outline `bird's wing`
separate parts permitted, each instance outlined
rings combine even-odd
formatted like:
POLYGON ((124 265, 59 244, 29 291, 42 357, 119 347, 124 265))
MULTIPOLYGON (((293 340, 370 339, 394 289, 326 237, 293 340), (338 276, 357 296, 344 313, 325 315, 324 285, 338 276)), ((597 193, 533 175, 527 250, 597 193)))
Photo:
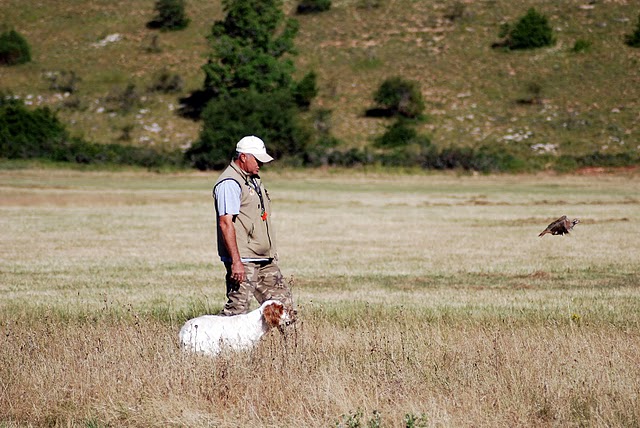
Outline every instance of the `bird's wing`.
POLYGON ((548 227, 548 228, 554 235, 560 233, 561 233, 562 230, 564 226, 564 223, 567 218, 566 216, 563 216, 551 223, 548 227))

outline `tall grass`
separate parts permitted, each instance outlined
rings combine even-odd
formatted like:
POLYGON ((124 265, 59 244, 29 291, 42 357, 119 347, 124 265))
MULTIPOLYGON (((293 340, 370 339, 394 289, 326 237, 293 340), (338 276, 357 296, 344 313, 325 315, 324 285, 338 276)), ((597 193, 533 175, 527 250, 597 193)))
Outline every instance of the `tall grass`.
POLYGON ((636 426, 640 418, 640 308, 637 174, 586 176, 519 176, 393 175, 378 173, 264 171, 273 201, 283 271, 292 284, 301 318, 282 335, 274 330, 254 351, 211 358, 181 353, 176 334, 185 319, 204 313, 217 313, 224 301, 223 268, 216 258, 210 187, 216 177, 199 173, 181 174, 27 169, 0 171, 0 421, 0 426, 386 426, 636 426), (569 237, 536 237, 549 222, 562 213, 583 219, 569 237))

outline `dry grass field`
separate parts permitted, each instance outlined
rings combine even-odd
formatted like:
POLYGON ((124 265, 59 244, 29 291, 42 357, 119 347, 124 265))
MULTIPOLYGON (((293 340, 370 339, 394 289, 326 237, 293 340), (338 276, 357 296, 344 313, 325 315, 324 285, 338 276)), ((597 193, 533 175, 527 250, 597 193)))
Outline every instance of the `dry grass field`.
POLYGON ((293 285, 301 319, 283 336, 274 331, 252 352, 210 358, 181 354, 176 335, 184 319, 207 312, 216 313, 224 302, 222 266, 215 257, 215 236, 210 189, 216 173, 159 174, 136 171, 87 171, 31 168, 0 171, 0 427, 36 426, 231 427, 516 427, 520 426, 635 427, 640 425, 640 180, 637 172, 592 175, 462 176, 451 174, 397 174, 374 171, 264 171, 274 203, 282 271, 293 285), (536 236, 550 221, 563 214, 583 220, 569 237, 536 236))

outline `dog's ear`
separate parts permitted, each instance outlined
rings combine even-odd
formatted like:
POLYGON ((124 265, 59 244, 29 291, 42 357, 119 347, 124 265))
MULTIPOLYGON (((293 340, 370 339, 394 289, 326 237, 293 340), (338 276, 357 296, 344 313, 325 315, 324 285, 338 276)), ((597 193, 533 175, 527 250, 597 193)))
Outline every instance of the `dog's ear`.
POLYGON ((266 324, 270 327, 274 327, 279 326, 282 315, 284 311, 284 305, 278 302, 274 302, 266 306, 263 311, 263 317, 265 318, 266 324))

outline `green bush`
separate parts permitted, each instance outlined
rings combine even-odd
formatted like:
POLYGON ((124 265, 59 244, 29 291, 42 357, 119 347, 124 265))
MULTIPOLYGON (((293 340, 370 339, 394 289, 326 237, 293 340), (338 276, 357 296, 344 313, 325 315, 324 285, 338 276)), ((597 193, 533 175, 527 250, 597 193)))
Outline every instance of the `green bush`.
POLYGON ((159 152, 150 148, 127 146, 115 144, 100 145, 87 142, 79 138, 71 137, 65 127, 47 107, 30 110, 25 107, 22 101, 11 97, 1 96, 0 101, 0 157, 11 159, 31 159, 35 158, 46 159, 54 161, 90 164, 102 163, 128 165, 135 165, 147 167, 182 166, 182 154, 178 152, 159 152))
POLYGON ((418 133, 407 119, 399 119, 388 127, 385 133, 379 137, 374 142, 375 146, 384 149, 378 156, 380 164, 388 166, 422 166, 426 163, 429 163, 436 154, 435 149, 432 145, 429 138, 418 133))
POLYGON ((53 91, 62 92, 67 92, 71 94, 75 93, 78 88, 78 83, 82 80, 74 71, 70 70, 70 71, 63 70, 59 72, 49 72, 45 74, 45 79, 49 80, 49 89, 53 91))
POLYGON ((293 86, 292 93, 296 103, 300 108, 304 110, 308 109, 312 101, 316 96, 318 92, 317 83, 317 74, 312 71, 303 76, 302 80, 293 86))
POLYGON ((625 38, 625 43, 629 46, 638 48, 639 46, 640 48, 640 14, 638 17, 638 22, 635 31, 631 34, 626 35, 625 38))
POLYGON ((574 45, 571 50, 572 52, 577 53, 585 52, 589 51, 592 45, 591 41, 587 41, 582 39, 578 39, 574 44, 574 45))
POLYGON ((183 80, 178 74, 174 74, 170 73, 167 69, 162 69, 155 75, 151 84, 148 89, 149 91, 154 92, 170 93, 174 93, 182 91, 183 87, 183 80))
POLYGON ((575 157, 567 155, 562 155, 557 158, 553 164, 553 169, 558 172, 565 173, 573 171, 577 169, 579 165, 575 157))
POLYGON ((177 151, 167 152, 161 152, 149 147, 143 147, 115 144, 93 144, 85 142, 79 139, 73 139, 70 144, 53 159, 54 160, 88 164, 105 164, 122 165, 141 166, 147 168, 174 167, 180 167, 184 166, 181 152, 177 151))
POLYGON ((30 111, 25 107, 23 102, 12 97, 0 95, 0 156, 10 159, 23 159, 48 157, 69 142, 69 135, 64 126, 50 109, 46 107, 30 111))
POLYGON ((185 0, 156 0, 154 9, 158 15, 146 25, 150 28, 166 31, 174 31, 181 30, 187 27, 190 21, 185 12, 185 0))
POLYGON ((327 158, 327 165, 345 167, 354 167, 354 166, 371 164, 375 162, 375 157, 370 152, 365 149, 352 148, 344 151, 337 150, 329 152, 327 158))
POLYGON ((203 125, 199 140, 186 151, 185 158, 188 163, 201 170, 223 168, 228 164, 234 152, 237 141, 245 135, 256 135, 264 140, 270 153, 275 158, 303 156, 309 136, 297 122, 297 106, 289 91, 282 90, 271 93, 258 93, 251 91, 239 93, 234 97, 227 99, 218 98, 209 102, 202 115, 203 125))
POLYGON ((0 65, 9 65, 7 66, 22 64, 31 61, 30 47, 27 41, 19 33, 14 30, 10 30, 0 34, 0 65))
POLYGON ((555 38, 551 27, 546 16, 542 15, 533 8, 530 8, 526 14, 520 18, 513 28, 506 26, 502 28, 501 35, 506 35, 505 46, 512 50, 521 49, 531 49, 554 45, 555 43, 555 38))
POLYGON ((141 96, 134 83, 128 83, 126 87, 122 88, 113 88, 110 92, 104 99, 105 106, 107 111, 120 113, 124 115, 141 106, 142 104, 141 96))
POLYGON ((407 125, 406 121, 398 120, 389 126, 384 134, 377 138, 375 141, 376 146, 384 148, 393 148, 405 146, 418 137, 417 131, 413 128, 407 125))
POLYGON ((459 1, 457 1, 450 6, 449 10, 445 13, 444 17, 449 20, 453 22, 459 20, 465 16, 466 9, 466 5, 459 1))
POLYGON ((410 118, 416 118, 420 116, 425 108, 420 88, 418 83, 414 81, 409 81, 399 77, 392 77, 385 80, 380 86, 374 95, 374 101, 382 108, 387 110, 393 115, 398 115, 410 118))
POLYGON ((640 163, 640 156, 638 152, 630 151, 618 153, 604 153, 599 151, 595 151, 589 154, 575 157, 575 160, 578 167, 621 167, 637 165, 640 163))
POLYGON ((330 9, 332 4, 331 0, 301 0, 298 5, 296 11, 299 14, 305 14, 316 13, 326 11, 330 9))

